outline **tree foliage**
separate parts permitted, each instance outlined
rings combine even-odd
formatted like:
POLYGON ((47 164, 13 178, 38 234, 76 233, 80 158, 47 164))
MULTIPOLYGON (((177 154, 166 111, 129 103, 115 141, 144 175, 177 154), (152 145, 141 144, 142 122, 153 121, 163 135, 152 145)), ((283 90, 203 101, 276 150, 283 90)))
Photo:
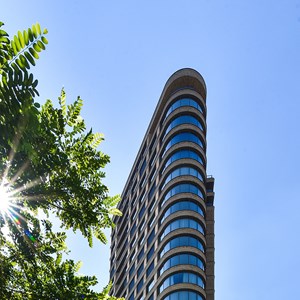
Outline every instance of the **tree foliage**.
POLYGON ((102 181, 105 176, 103 169, 109 161, 109 157, 97 149, 104 137, 100 134, 86 131, 85 123, 80 114, 83 103, 79 96, 74 103, 67 105, 65 90, 61 91, 57 107, 49 99, 42 106, 34 100, 39 95, 37 89, 38 82, 30 71, 48 42, 46 38, 47 30, 41 30, 40 25, 36 24, 24 31, 19 31, 11 40, 3 28, 3 23, 0 22, 0 188, 2 192, 2 204, 5 196, 9 196, 10 207, 2 206, 0 217, 0 299, 117 299, 109 295, 110 284, 100 293, 95 292, 90 288, 98 282, 94 276, 79 276, 78 271, 81 265, 65 257, 68 252, 65 242, 66 238, 65 232, 54 232, 48 215, 56 215, 60 221, 62 229, 79 230, 92 247, 93 236, 106 244, 106 238, 102 229, 113 226, 112 215, 122 215, 115 207, 120 197, 109 197, 107 188, 102 181))

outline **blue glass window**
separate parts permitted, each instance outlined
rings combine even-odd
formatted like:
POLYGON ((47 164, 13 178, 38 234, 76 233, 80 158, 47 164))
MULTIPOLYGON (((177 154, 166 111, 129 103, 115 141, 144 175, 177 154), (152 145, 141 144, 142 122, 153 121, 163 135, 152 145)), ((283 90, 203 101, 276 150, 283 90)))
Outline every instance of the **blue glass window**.
POLYGON ((130 283, 129 286, 129 291, 132 290, 133 287, 135 282, 134 279, 135 278, 133 278, 130 283))
POLYGON ((162 240, 166 235, 175 230, 182 228, 189 228, 194 229, 204 234, 204 229, 202 225, 196 221, 192 219, 186 218, 183 218, 175 220, 167 225, 164 230, 160 237, 160 240, 162 240))
POLYGON ((174 119, 173 119, 167 128, 165 132, 165 135, 174 128, 182 124, 190 124, 194 125, 198 127, 203 131, 203 127, 199 120, 193 116, 189 115, 182 115, 178 117, 174 119))
POLYGON ((148 262, 154 253, 154 244, 150 249, 147 255, 147 260, 148 262))
POLYGON ((172 137, 172 138, 166 146, 164 150, 164 153, 170 148, 174 145, 181 142, 192 142, 197 144, 202 148, 204 148, 203 144, 199 137, 194 134, 195 133, 187 132, 182 132, 172 137))
POLYGON ((144 264, 142 262, 142 264, 139 268, 137 272, 137 276, 139 277, 142 272, 144 268, 144 264))
POLYGON ((147 240, 147 245, 149 248, 149 246, 153 240, 155 236, 155 228, 154 228, 149 236, 147 240))
POLYGON ((204 217, 204 213, 201 207, 192 201, 185 200, 183 201, 177 202, 168 208, 163 216, 161 220, 161 223, 170 215, 178 211, 187 210, 195 211, 204 217))
POLYGON ((144 204, 139 213, 139 219, 140 221, 145 211, 145 204, 144 204))
POLYGON ((143 281, 143 277, 139 282, 137 286, 137 292, 139 292, 143 286, 144 282, 143 281))
POLYGON ((203 300, 203 297, 197 293, 192 291, 176 291, 172 293, 163 298, 163 300, 198 300, 203 300))
POLYGON ((134 293, 132 293, 129 298, 129 300, 134 300, 134 293))
POLYGON ((178 265, 192 265, 197 267, 203 270, 204 272, 204 265, 201 259, 194 255, 190 254, 181 254, 173 256, 166 261, 160 270, 160 275, 162 275, 162 273, 171 268, 178 265))
POLYGON ((142 248, 139 253, 138 256, 138 260, 139 262, 141 258, 142 258, 144 254, 144 248, 142 248))
POLYGON ((160 258, 166 253, 170 250, 179 247, 191 247, 199 249, 202 252, 204 252, 204 248, 202 243, 196 238, 191 236, 178 236, 180 237, 176 237, 166 243, 164 247, 160 253, 160 258))
POLYGON ((188 158, 193 159, 197 161, 201 164, 204 165, 203 161, 199 155, 195 152, 191 150, 185 149, 183 149, 176 152, 169 158, 165 164, 162 172, 172 163, 180 159, 188 158))
POLYGON ((190 193, 195 194, 204 199, 203 193, 201 191, 198 187, 192 184, 189 184, 185 183, 183 184, 179 184, 170 189, 167 194, 166 194, 162 203, 161 206, 170 198, 175 195, 181 193, 190 193))
POLYGON ((195 100, 188 98, 183 98, 176 101, 171 105, 166 114, 166 117, 176 109, 183 106, 190 106, 195 108, 201 112, 202 113, 203 113, 203 109, 202 108, 195 100))
POLYGON ((182 176, 188 175, 193 176, 197 178, 201 181, 204 182, 202 175, 195 169, 191 167, 180 167, 174 170, 169 174, 165 180, 163 185, 161 189, 163 189, 166 184, 173 179, 177 177, 182 176))
POLYGON ((135 264, 132 264, 134 265, 130 268, 129 273, 130 278, 133 273, 135 269, 135 264))
MULTIPOLYGON (((197 285, 203 288, 204 290, 204 283, 201 277, 198 275, 194 273, 188 272, 181 272, 173 274, 171 276, 167 277, 160 287, 159 291, 160 291, 161 294, 167 287, 182 283, 189 283, 197 285)), ((181 298, 184 299, 186 298, 181 298)))
POLYGON ((154 268, 154 261, 152 261, 152 262, 148 268, 146 272, 147 274, 147 278, 149 276, 154 268))

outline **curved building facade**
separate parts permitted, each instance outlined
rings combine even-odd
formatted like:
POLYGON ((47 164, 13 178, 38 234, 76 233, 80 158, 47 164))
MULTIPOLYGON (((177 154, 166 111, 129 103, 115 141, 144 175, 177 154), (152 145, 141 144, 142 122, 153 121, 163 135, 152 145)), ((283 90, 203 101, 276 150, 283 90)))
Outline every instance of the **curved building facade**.
POLYGON ((130 300, 214 300, 214 191, 214 178, 206 175, 206 150, 207 146, 206 137, 207 128, 206 87, 202 76, 193 69, 181 69, 173 74, 166 83, 124 189, 119 207, 123 213, 122 217, 115 218, 116 227, 112 232, 110 277, 113 283, 112 294, 130 300))

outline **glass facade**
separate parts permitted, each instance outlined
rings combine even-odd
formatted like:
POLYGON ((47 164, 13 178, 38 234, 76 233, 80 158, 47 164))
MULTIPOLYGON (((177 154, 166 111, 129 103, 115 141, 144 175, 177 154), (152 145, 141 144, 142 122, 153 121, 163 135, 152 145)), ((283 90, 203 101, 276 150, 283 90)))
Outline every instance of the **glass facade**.
POLYGON ((179 247, 192 247, 198 249, 202 252, 204 253, 204 247, 202 243, 197 238, 190 236, 178 236, 180 237, 176 237, 167 242, 164 247, 161 251, 160 254, 160 258, 162 258, 164 254, 173 249, 179 247))
POLYGON ((201 259, 196 256, 192 254, 191 254, 183 253, 185 254, 180 254, 173 256, 166 261, 160 270, 160 275, 162 275, 162 273, 171 268, 178 265, 192 265, 197 267, 204 271, 204 265, 201 259))
POLYGON ((197 161, 202 165, 204 165, 202 158, 194 151, 187 149, 182 149, 172 154, 165 164, 163 169, 162 172, 163 173, 166 168, 172 163, 178 160, 183 159, 192 159, 197 161))
POLYGON ((165 148, 164 153, 173 146, 178 143, 183 142, 192 142, 198 145, 202 148, 204 148, 203 144, 199 137, 195 134, 191 132, 181 132, 172 137, 170 141, 168 143, 165 148))
POLYGON ((184 200, 186 201, 182 201, 174 203, 173 205, 168 208, 161 219, 161 223, 170 215, 178 211, 189 210, 199 213, 200 215, 204 217, 204 213, 201 207, 197 204, 191 201, 190 201, 184 200))
POLYGON ((203 132, 203 127, 199 120, 193 116, 189 115, 182 115, 178 117, 174 119, 173 119, 167 128, 165 132, 165 135, 174 128, 180 125, 185 124, 191 124, 196 126, 202 130, 203 132))
POLYGON ((159 289, 160 293, 161 293, 167 288, 170 286, 171 286, 182 283, 188 283, 197 285, 203 288, 204 288, 204 283, 202 278, 198 275, 194 273, 188 272, 180 272, 173 274, 166 278, 162 284, 159 289))
POLYGON ((162 188, 170 181, 175 178, 181 176, 193 176, 197 178, 204 183, 203 176, 200 174, 201 173, 194 168, 190 167, 179 167, 171 172, 167 177, 164 182, 162 188))
POLYGON ((160 237, 160 240, 162 240, 166 235, 175 230, 183 228, 189 228, 194 229, 198 231, 204 235, 204 229, 202 225, 200 223, 193 219, 185 218, 181 218, 183 219, 177 219, 167 225, 164 230, 160 237))
POLYGON ((202 108, 194 99, 188 98, 181 98, 173 103, 169 108, 166 114, 166 117, 171 113, 178 108, 185 106, 190 106, 195 108, 201 112, 202 113, 203 113, 203 109, 202 108))
POLYGON ((198 187, 193 184, 185 183, 181 184, 179 184, 173 187, 169 190, 165 196, 163 201, 161 205, 164 205, 165 202, 172 197, 180 193, 191 193, 197 195, 203 199, 204 199, 203 193, 201 191, 198 187))
POLYGON ((200 295, 195 292, 191 291, 177 291, 170 294, 163 298, 163 300, 203 300, 204 298, 200 295))

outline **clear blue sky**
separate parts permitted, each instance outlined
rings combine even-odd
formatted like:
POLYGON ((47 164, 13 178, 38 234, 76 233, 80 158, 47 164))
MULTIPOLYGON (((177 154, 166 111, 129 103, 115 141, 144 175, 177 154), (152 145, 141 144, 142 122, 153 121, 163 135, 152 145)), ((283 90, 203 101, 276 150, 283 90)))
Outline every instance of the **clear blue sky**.
MULTIPOLYGON (((215 189, 216 223, 216 300, 300 299, 299 279, 300 259, 300 199, 299 195, 300 171, 300 136, 299 131, 300 103, 300 0, 222 0, 82 1, 7 1, 1 0, 1 20, 6 24, 5 29, 12 35, 19 29, 26 28, 37 21, 49 30, 49 47, 42 55, 34 72, 40 83, 41 102, 47 98, 56 99, 63 85, 71 101, 79 94, 85 101, 83 112, 88 124, 96 131, 103 132, 107 138, 101 149, 111 156, 111 163, 107 170, 107 182, 113 195, 121 192, 165 82, 172 73, 181 67, 192 67, 199 71, 205 79, 208 89, 208 174, 213 174, 216 179, 215 189)), ((109 246, 100 246, 98 242, 90 251, 85 240, 71 236, 69 242, 72 257, 83 261, 82 273, 98 275, 102 287, 108 280, 109 246)))

